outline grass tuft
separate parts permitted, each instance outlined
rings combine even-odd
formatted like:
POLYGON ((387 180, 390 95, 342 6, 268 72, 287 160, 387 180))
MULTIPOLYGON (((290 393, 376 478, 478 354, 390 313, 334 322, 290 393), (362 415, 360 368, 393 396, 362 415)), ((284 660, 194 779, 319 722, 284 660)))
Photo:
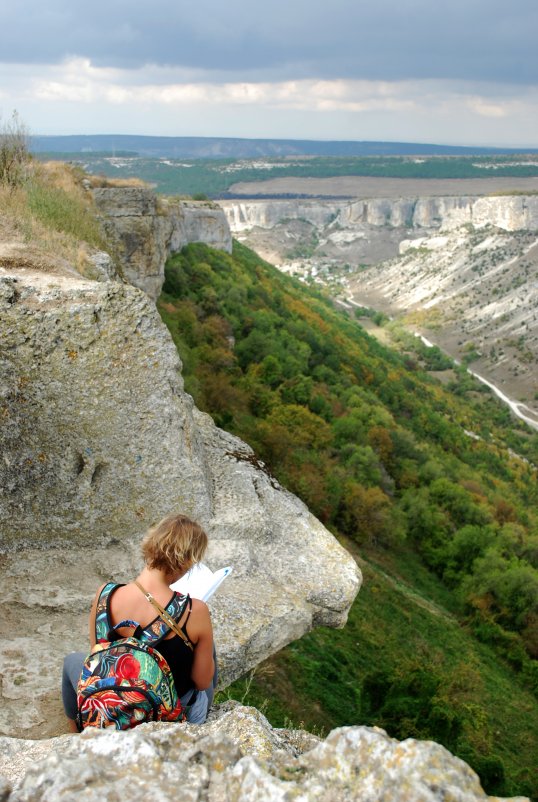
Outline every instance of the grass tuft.
MULTIPOLYGON (((92 271, 90 256, 92 250, 109 250, 100 223, 91 193, 84 186, 84 172, 69 165, 56 162, 42 164, 29 160, 24 181, 16 186, 0 182, 0 237, 5 247, 20 246, 30 247, 33 255, 31 261, 34 267, 55 262, 64 261, 83 275, 90 275, 92 271)), ((30 260, 30 251, 26 250, 26 257, 30 260)))

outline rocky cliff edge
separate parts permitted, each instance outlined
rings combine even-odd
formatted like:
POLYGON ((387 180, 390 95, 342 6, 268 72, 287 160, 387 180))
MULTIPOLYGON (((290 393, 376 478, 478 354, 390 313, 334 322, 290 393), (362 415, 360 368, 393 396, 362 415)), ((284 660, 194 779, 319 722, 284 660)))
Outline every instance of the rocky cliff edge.
POLYGON ((131 284, 141 289, 154 300, 158 297, 164 280, 164 265, 167 257, 193 242, 202 242, 210 246, 231 253, 232 241, 230 229, 222 209, 209 201, 189 201, 158 197, 150 189, 143 187, 111 187, 107 186, 91 189, 94 202, 101 215, 104 229, 113 247, 122 276, 131 284))
MULTIPOLYGON (((71 265, 40 256, 20 243, 0 245, 0 581, 2 589, 0 604, 0 734, 40 738, 62 733, 63 719, 59 695, 62 656, 68 651, 86 648, 88 607, 98 585, 111 578, 124 582, 140 568, 139 542, 147 527, 171 511, 181 511, 200 521, 211 536, 207 562, 211 568, 233 565, 233 572, 211 602, 223 687, 316 624, 342 626, 361 582, 357 564, 301 502, 277 483, 246 444, 216 427, 184 391, 179 356, 150 296, 118 278, 111 269, 101 270, 97 281, 81 276, 71 265)), ((142 224, 159 228, 160 214, 141 214, 139 190, 133 203, 142 224)), ((120 190, 114 189, 113 208, 121 207, 120 190)), ((112 263, 101 253, 100 264, 112 263)))
MULTIPOLYGON (((6 779, 0 778, 0 799, 4 802, 64 802, 77 799, 98 802, 102 800, 125 799, 135 802, 157 799, 161 802, 174 802, 178 799, 201 802, 300 802, 356 800, 363 802, 393 802, 398 799, 419 802, 494 802, 484 792, 476 775, 467 765, 438 744, 410 739, 399 743, 377 728, 355 726, 334 729, 325 740, 300 730, 273 729, 259 711, 231 702, 213 711, 205 725, 165 724, 145 724, 127 733, 95 731, 37 742, 0 738, 0 755, 10 763, 6 779)), ((519 796, 512 802, 525 802, 519 796)))

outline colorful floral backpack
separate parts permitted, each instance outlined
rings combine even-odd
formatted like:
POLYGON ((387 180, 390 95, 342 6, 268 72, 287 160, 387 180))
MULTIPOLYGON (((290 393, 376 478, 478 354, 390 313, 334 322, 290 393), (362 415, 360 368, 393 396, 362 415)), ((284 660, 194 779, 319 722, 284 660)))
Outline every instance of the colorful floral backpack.
POLYGON ((137 622, 130 620, 123 621, 110 628, 109 613, 110 594, 120 585, 109 582, 103 589, 98 600, 96 615, 96 643, 84 663, 77 690, 78 715, 77 720, 79 730, 89 727, 105 728, 113 727, 119 730, 129 729, 147 721, 185 721, 185 711, 177 695, 171 671, 166 661, 155 647, 172 629, 183 638, 192 649, 192 645, 177 625, 191 597, 176 593, 166 609, 162 608, 151 595, 138 585, 146 597, 158 609, 160 617, 143 629, 137 622), (113 640, 113 632, 123 627, 134 627, 133 636, 113 640))

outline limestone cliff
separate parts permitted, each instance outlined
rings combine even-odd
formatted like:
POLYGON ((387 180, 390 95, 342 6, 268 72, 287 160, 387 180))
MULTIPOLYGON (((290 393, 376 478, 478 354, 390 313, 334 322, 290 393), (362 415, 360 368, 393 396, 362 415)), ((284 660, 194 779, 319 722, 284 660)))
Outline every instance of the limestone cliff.
MULTIPOLYGON (((336 201, 324 200, 237 200, 220 202, 233 232, 240 235, 257 228, 268 229, 288 225, 293 221, 305 222, 317 230, 320 238, 320 246, 344 241, 349 245, 353 239, 363 240, 374 234, 370 228, 406 229, 418 232, 433 229, 449 230, 465 225, 479 229, 490 225, 506 231, 538 230, 538 195, 510 195, 485 197, 455 196, 357 199, 336 201)), ((407 236, 401 231, 400 240, 407 236)))
POLYGON ((94 200, 102 215, 103 225, 110 241, 114 244, 122 275, 130 283, 142 289, 154 300, 158 297, 164 278, 164 264, 167 257, 192 242, 202 242, 213 247, 231 252, 232 244, 230 230, 222 210, 209 202, 179 201, 159 198, 149 189, 138 187, 103 187, 92 190, 94 200))
MULTIPOLYGON (((233 230, 240 239, 283 270, 329 284, 334 292, 358 305, 374 307, 392 316, 413 313, 417 322, 413 325, 457 360, 466 360, 473 353, 472 369, 520 403, 537 397, 538 389, 535 366, 538 359, 538 195, 507 195, 482 197, 454 196, 307 201, 303 200, 226 201, 221 203, 233 230)), ((538 422, 536 403, 527 411, 538 422)))
POLYGON ((0 509, 1 581, 0 733, 41 737, 59 733, 62 716, 58 693, 62 653, 77 648, 85 649, 87 612, 97 585, 112 577, 122 582, 140 568, 139 539, 148 526, 172 510, 183 511, 200 521, 210 534, 209 564, 213 569, 230 563, 235 570, 211 603, 223 686, 316 624, 342 625, 360 584, 360 573, 355 563, 299 500, 274 481, 246 444, 217 428, 184 391, 178 353, 150 298, 142 290, 120 281, 83 279, 69 264, 45 265, 20 248, 0 263, 0 509))

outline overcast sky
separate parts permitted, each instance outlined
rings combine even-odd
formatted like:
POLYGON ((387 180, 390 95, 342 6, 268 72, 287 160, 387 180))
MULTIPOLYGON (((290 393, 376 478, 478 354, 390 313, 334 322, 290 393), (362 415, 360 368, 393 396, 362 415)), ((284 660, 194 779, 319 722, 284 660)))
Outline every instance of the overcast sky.
POLYGON ((0 0, 0 113, 5 120, 15 108, 33 134, 127 133, 181 136, 217 136, 408 141, 454 144, 538 147, 538 0, 361 0, 99 0, 0 0))

